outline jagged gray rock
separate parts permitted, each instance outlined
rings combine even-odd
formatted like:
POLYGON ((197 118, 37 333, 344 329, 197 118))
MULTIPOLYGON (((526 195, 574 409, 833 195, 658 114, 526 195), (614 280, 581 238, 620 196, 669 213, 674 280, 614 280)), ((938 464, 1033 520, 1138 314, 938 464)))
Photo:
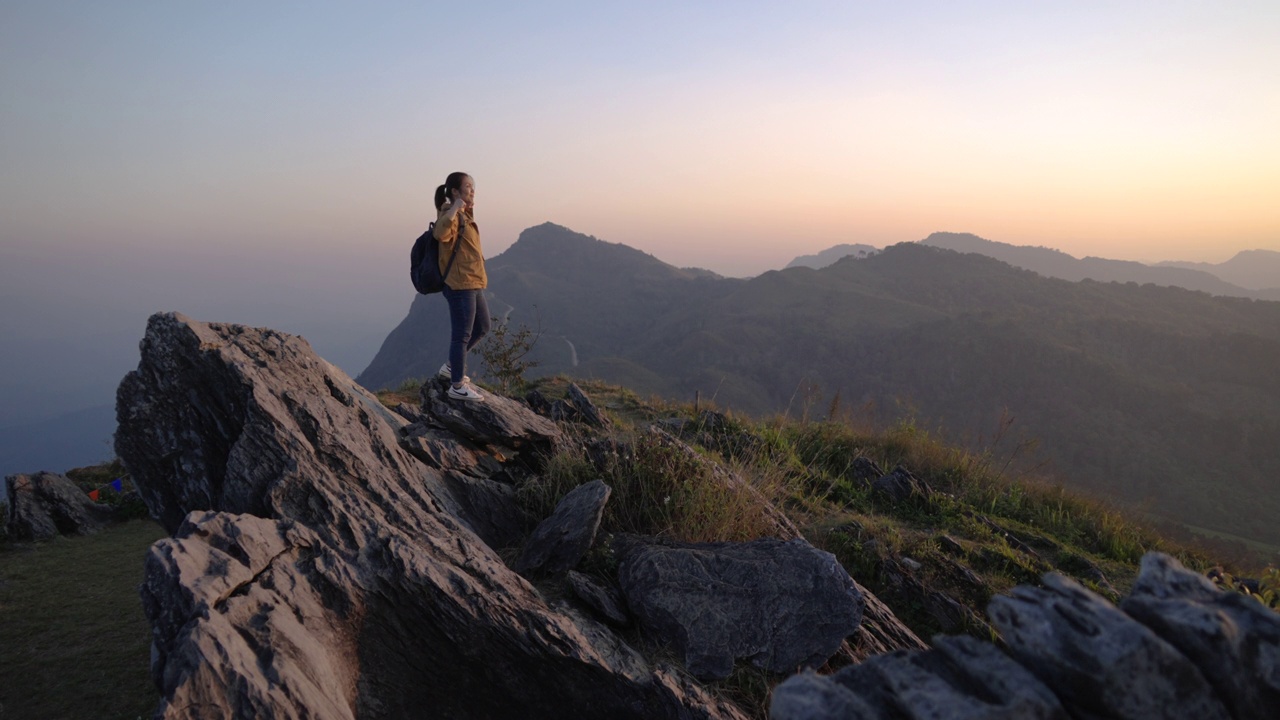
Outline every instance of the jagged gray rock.
POLYGON ((1188 570, 1172 557, 1152 553, 1143 558, 1139 576, 1131 593, 1121 604, 1122 609, 1179 650, 1197 666, 1237 718, 1272 718, 1280 711, 1280 616, 1248 596, 1221 590, 1205 577, 1188 570))
POLYGON ((486 393, 483 403, 452 399, 447 396, 448 382, 440 378, 432 378, 423 385, 421 392, 424 410, 430 415, 434 423, 477 444, 497 448, 507 461, 514 457, 500 450, 507 449, 517 451, 524 463, 535 466, 540 464, 540 458, 551 454, 563 441, 562 434, 554 422, 535 413, 521 402, 493 393, 486 393))
POLYGON ((885 720, 889 717, 882 711, 868 703, 862 696, 840 683, 834 682, 830 676, 821 676, 809 669, 793 676, 775 687, 771 699, 769 715, 772 720, 885 720))
POLYGON ((535 574, 559 575, 575 567, 592 545, 601 522, 605 505, 612 491, 601 479, 577 486, 562 498, 552 514, 539 524, 528 541, 516 565, 516 569, 527 576, 535 574))
POLYGON ((661 642, 669 643, 684 655, 687 669, 699 678, 725 678, 731 673, 736 658, 744 658, 773 673, 791 672, 800 667, 816 667, 826 662, 861 623, 864 601, 855 590, 853 580, 831 554, 815 549, 802 539, 783 541, 769 538, 743 543, 678 544, 625 539, 618 542, 619 583, 628 605, 642 627, 661 642))
POLYGON ((1018 660, 1052 688, 1071 713, 1119 718, 1228 718, 1228 712, 1198 668, 1170 644, 1096 594, 1067 577, 1052 572, 1044 577, 1044 588, 1016 587, 1010 595, 993 598, 987 612, 1018 660))
POLYGON ((404 427, 399 434, 401 447, 426 464, 441 471, 464 474, 476 478, 489 478, 502 470, 502 463, 489 452, 450 431, 434 427, 425 421, 418 421, 404 427))
MULTIPOLYGON (((400 446, 428 466, 441 471, 445 484, 469 519, 472 527, 493 547, 509 547, 519 543, 527 532, 530 521, 518 503, 515 489, 508 479, 501 457, 514 456, 515 452, 503 446, 483 447, 451 431, 438 426, 434 418, 400 403, 395 412, 411 422, 397 430, 400 446)), ((504 406, 496 411, 492 407, 487 411, 491 415, 500 415, 513 406, 504 406)), ((507 423, 517 426, 523 417, 507 423)))
POLYGON ((937 623, 937 627, 944 632, 957 632, 969 628, 989 628, 986 622, 974 612, 944 592, 932 589, 916 578, 906 564, 907 557, 901 562, 887 557, 879 566, 884 587, 881 592, 891 599, 905 604, 918 603, 937 623))
MULTIPOLYGON (((956 705, 969 709, 969 714, 957 713, 957 718, 1007 718, 1013 720, 1042 718, 1048 720, 1068 717, 1067 713, 1052 691, 1030 672, 996 647, 969 636, 934 637, 933 651, 946 659, 947 670, 936 675, 947 679, 950 687, 967 690, 968 696, 956 705)), ((921 697, 900 679, 894 679, 894 685, 900 697, 921 697)), ((913 706, 929 707, 928 703, 909 702, 913 706)))
MULTIPOLYGON (((406 422, 313 352, 304 340, 270 330, 196 322, 177 314, 159 314, 149 320, 138 369, 124 378, 117 396, 117 449, 154 515, 176 534, 153 549, 144 588, 162 702, 156 717, 378 718, 382 717, 529 718, 591 715, 624 718, 740 718, 742 712, 672 669, 651 663, 599 624, 549 606, 531 585, 514 573, 477 533, 446 478, 400 448, 396 430, 406 422)), ((527 423, 524 437, 490 436, 496 444, 525 450, 555 438, 544 424, 527 423)), ((485 431, 513 424, 494 416, 485 431)), ((475 416, 457 413, 465 425, 475 425, 475 416)))
POLYGON ((534 389, 525 394, 525 401, 534 412, 544 417, 550 417, 552 410, 552 403, 539 389, 534 389))
POLYGON ((787 720, 835 720, 839 718, 1217 718, 1258 719, 1274 717, 1280 683, 1280 617, 1252 599, 1220 589, 1164 554, 1148 553, 1132 593, 1122 604, 1127 614, 1071 580, 1055 574, 1045 575, 1043 588, 1020 587, 991 603, 989 614, 1008 642, 1013 657, 971 637, 935 637, 934 648, 923 652, 903 651, 877 656, 824 677, 804 673, 780 684, 773 693, 772 717, 787 720))
POLYGON ((872 460, 863 456, 859 456, 854 460, 848 473, 850 477, 864 487, 868 487, 875 481, 887 474, 872 460))
POLYGON ((571 569, 567 574, 567 581, 574 594, 607 622, 616 627, 626 627, 630 625, 630 617, 624 609, 621 596, 615 588, 602 586, 587 576, 571 569))
POLYGON ((1067 720, 1068 715, 1053 693, 1031 673, 990 644, 967 637, 935 637, 935 649, 924 651, 899 651, 870 658, 862 664, 846 667, 829 676, 798 675, 776 687, 770 716, 777 720, 829 720, 848 717, 907 718, 945 718, 952 720, 1067 720), (849 707, 857 707, 859 715, 849 715, 849 707), (850 699, 855 699, 862 705, 852 705, 850 699))
POLYGON ((580 422, 593 426, 606 429, 612 426, 611 421, 600 412, 584 391, 575 383, 569 383, 566 400, 554 403, 552 409, 552 417, 558 420, 580 422))
POLYGON ((34 474, 16 474, 5 477, 8 504, 7 531, 12 540, 47 540, 59 535, 86 535, 97 531, 111 522, 113 515, 112 508, 94 502, 69 479, 64 476, 48 472, 39 472, 34 474))
POLYGON ((904 624, 882 600, 855 580, 854 585, 856 592, 863 598, 865 603, 862 622, 855 633, 850 637, 849 644, 853 659, 861 661, 871 656, 903 649, 925 649, 929 645, 904 624))
POLYGON ((567 391, 567 398, 550 401, 543 393, 536 389, 529 391, 525 396, 525 401, 534 412, 557 422, 581 423, 604 429, 612 427, 611 421, 595 405, 584 391, 575 383, 570 382, 567 391))
POLYGON ((329 588, 353 588, 352 567, 326 550, 322 541, 307 529, 290 521, 214 512, 192 512, 173 537, 156 542, 148 553, 141 593, 144 610, 152 624, 153 642, 152 675, 166 696, 158 716, 190 718, 237 717, 356 718, 361 653, 369 653, 351 627, 350 605, 333 604, 339 598, 326 593, 329 588))
POLYGON ((891 472, 871 482, 871 489, 875 492, 882 493, 896 503, 901 503, 913 497, 926 497, 932 492, 926 483, 915 476, 902 466, 898 466, 891 472))

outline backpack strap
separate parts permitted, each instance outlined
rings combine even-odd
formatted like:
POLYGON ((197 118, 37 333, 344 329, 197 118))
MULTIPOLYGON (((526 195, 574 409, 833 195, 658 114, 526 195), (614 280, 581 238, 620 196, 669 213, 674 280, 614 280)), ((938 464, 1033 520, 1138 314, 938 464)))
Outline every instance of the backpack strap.
POLYGON ((459 246, 461 231, 461 226, 465 219, 461 217, 459 212, 458 222, 459 220, 459 227, 456 233, 454 251, 451 256, 441 277, 442 282, 446 280, 459 253, 459 246))

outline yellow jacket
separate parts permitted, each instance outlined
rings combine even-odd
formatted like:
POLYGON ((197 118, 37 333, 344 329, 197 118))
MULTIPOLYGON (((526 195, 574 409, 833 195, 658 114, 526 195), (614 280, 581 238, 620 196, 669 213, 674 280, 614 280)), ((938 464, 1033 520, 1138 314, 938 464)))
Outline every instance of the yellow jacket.
POLYGON ((451 290, 483 289, 487 287, 487 278, 478 229, 470 209, 461 211, 450 220, 444 220, 447 208, 439 211, 433 233, 440 242, 439 268, 442 274, 456 251, 458 256, 444 281, 451 290))

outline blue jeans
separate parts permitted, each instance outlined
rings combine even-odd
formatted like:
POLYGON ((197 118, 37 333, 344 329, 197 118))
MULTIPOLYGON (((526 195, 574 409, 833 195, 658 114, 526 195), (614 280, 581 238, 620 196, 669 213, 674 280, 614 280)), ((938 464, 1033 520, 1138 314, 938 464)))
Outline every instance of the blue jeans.
POLYGON ((466 354, 490 331, 491 321, 488 305, 483 290, 454 290, 445 285, 442 293, 448 303, 451 321, 451 334, 449 350, 449 360, 452 384, 461 384, 465 371, 466 354))

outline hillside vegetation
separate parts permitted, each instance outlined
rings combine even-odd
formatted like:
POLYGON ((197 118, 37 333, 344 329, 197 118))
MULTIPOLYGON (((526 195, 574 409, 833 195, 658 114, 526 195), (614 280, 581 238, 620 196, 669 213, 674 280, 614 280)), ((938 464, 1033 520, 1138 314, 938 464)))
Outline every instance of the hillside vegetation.
MULTIPOLYGON (((542 329, 536 353, 542 373, 601 379, 673 399, 714 398, 718 406, 757 416, 839 405, 866 409, 883 425, 905 421, 977 452, 998 436, 1010 447, 1037 447, 1015 459, 1015 465, 1123 504, 1157 522, 1174 522, 1197 533, 1243 538, 1263 552, 1280 553, 1280 494, 1276 485, 1280 470, 1280 376, 1273 371, 1280 352, 1280 303, 1221 297, 1172 287, 1051 279, 986 257, 912 244, 895 245, 866 258, 847 257, 825 269, 793 268, 742 281, 681 271, 631 247, 599 241, 550 224, 528 229, 510 249, 490 261, 491 305, 511 322, 542 329)), ((422 296, 358 380, 374 390, 430 374, 442 361, 449 332, 443 303, 422 296)))
MULTIPOLYGON (((522 496, 533 517, 548 516, 561 496, 577 485, 601 477, 613 487, 601 532, 654 534, 684 541, 741 541, 764 535, 772 507, 780 508, 812 543, 837 555, 854 578, 877 593, 924 639, 938 632, 992 633, 982 618, 989 597, 1022 583, 1037 584, 1044 572, 1061 571, 1113 600, 1129 590, 1144 552, 1158 550, 1175 555, 1188 566, 1203 571, 1222 561, 1217 549, 1196 548, 1170 539, 1106 503, 1033 477, 1009 471, 1008 457, 994 450, 975 452, 948 444, 907 422, 880 429, 840 412, 835 419, 807 420, 778 415, 762 421, 653 397, 644 401, 630 390, 599 382, 580 383, 615 423, 608 433, 575 425, 578 443, 552 458, 547 474, 522 489, 522 496), (886 473, 902 467, 919 481, 923 490, 899 500, 872 489, 867 460, 886 473), (746 481, 753 492, 733 492, 708 478, 726 468, 746 481), (695 447, 701 460, 674 451, 648 427, 655 426, 695 447)), ((570 379, 560 376, 537 379, 531 386, 549 397, 563 397, 570 379)), ((1225 562, 1228 572, 1266 573, 1258 556, 1245 554, 1225 562)), ((410 383, 379 395, 388 406, 416 399, 417 385, 410 383)))

